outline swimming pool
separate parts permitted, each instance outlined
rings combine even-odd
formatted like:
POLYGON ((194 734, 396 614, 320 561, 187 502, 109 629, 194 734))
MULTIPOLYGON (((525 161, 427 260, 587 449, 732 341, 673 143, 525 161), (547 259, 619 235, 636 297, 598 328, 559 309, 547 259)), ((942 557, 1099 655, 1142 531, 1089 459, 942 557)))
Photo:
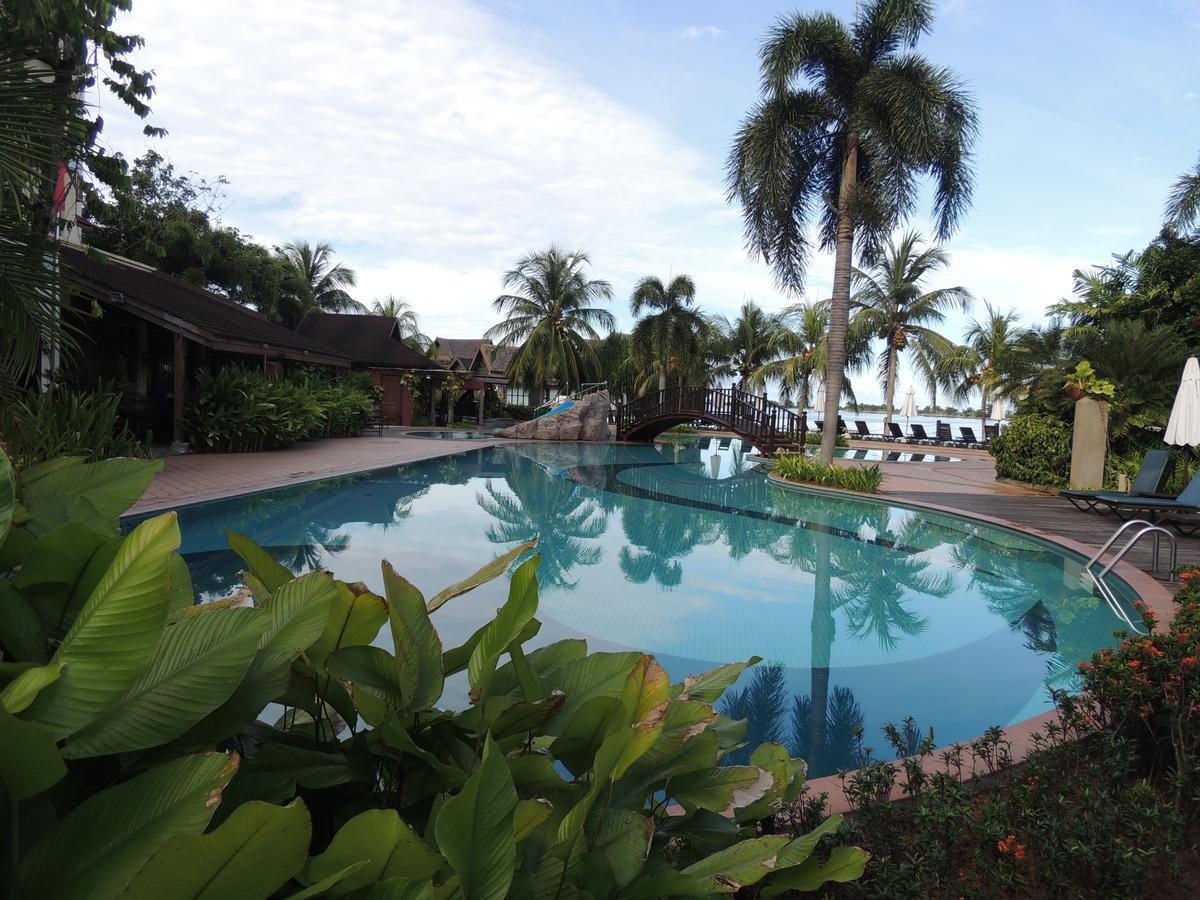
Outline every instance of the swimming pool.
MULTIPOLYGON (((538 534, 542 553, 539 645, 568 637, 585 637, 594 650, 636 649, 654 653, 675 680, 717 664, 757 655, 764 658, 727 696, 726 712, 751 719, 749 743, 775 738, 808 760, 813 777, 858 764, 863 745, 882 747, 879 728, 910 715, 941 744, 973 738, 990 726, 1010 724, 1048 710, 1050 688, 1076 688, 1076 664, 1112 639, 1121 622, 1082 583, 1082 560, 1046 542, 978 522, 879 502, 782 491, 752 469, 714 474, 701 448, 528 443, 476 449, 428 461, 180 508, 183 547, 197 592, 206 599, 224 596, 236 586, 241 562, 225 547, 225 528, 247 533, 294 571, 324 568, 380 590, 379 561, 385 558, 428 595, 472 572, 486 559, 538 534)), ((433 617, 447 647, 459 644, 501 605, 507 586, 495 582, 447 604, 433 617)), ((465 676, 447 682, 446 704, 466 703, 465 676)), ((1132 593, 1122 582, 1113 584, 1128 605, 1132 593)))
POLYGON ((403 436, 407 437, 427 439, 456 440, 478 440, 493 439, 497 437, 494 433, 463 429, 441 429, 437 430, 407 431, 403 436))

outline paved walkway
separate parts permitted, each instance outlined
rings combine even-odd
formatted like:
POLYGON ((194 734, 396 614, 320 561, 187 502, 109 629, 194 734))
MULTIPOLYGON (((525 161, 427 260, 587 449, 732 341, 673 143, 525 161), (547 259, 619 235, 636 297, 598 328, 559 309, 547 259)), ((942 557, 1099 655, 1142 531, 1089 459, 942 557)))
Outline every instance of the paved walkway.
POLYGON ((166 457, 163 471, 159 473, 131 512, 147 512, 196 501, 212 499, 425 459, 490 445, 496 442, 483 440, 450 440, 406 438, 400 430, 390 431, 384 438, 375 436, 307 441, 285 450, 258 453, 196 454, 166 457))

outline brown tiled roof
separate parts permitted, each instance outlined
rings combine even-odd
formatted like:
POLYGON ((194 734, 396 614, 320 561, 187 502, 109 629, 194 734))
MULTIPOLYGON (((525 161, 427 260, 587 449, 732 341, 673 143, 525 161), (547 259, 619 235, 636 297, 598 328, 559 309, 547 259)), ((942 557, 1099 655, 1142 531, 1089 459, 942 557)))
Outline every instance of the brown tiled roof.
POLYGON ((64 247, 59 251, 62 263, 82 281, 99 289, 100 301, 118 302, 132 313, 185 336, 190 340, 216 349, 259 356, 268 355, 342 366, 350 364, 344 353, 308 336, 301 335, 271 321, 256 311, 183 280, 142 265, 105 254, 106 262, 95 261, 78 248, 64 247))
POLYGON ((481 339, 464 339, 444 338, 438 337, 436 342, 439 358, 448 362, 457 361, 465 368, 469 369, 473 363, 481 343, 481 339))
POLYGON ((502 374, 506 373, 512 359, 516 352, 516 348, 510 347, 494 347, 490 350, 489 363, 490 371, 494 374, 502 374))
POLYGON ((394 318, 380 315, 309 312, 297 327, 298 333, 332 347, 348 356, 352 362, 378 367, 419 369, 440 368, 439 364, 402 342, 399 335, 398 324, 394 318))

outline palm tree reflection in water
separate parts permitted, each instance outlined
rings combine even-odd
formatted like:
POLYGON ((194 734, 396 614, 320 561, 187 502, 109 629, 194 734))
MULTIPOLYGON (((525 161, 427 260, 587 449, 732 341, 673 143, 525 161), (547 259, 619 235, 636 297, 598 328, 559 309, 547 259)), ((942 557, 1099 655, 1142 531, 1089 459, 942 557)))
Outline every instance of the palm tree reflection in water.
POLYGON ((586 543, 600 537, 607 528, 607 516, 603 509, 586 494, 584 488, 569 479, 550 475, 535 461, 514 453, 509 455, 510 468, 504 479, 511 494, 497 489, 489 478, 483 492, 475 494, 478 505, 496 520, 485 533, 489 541, 499 544, 517 544, 540 538, 536 552, 540 554, 539 582, 542 589, 572 590, 577 584, 568 577, 576 566, 594 566, 601 560, 602 552, 599 546, 586 543))

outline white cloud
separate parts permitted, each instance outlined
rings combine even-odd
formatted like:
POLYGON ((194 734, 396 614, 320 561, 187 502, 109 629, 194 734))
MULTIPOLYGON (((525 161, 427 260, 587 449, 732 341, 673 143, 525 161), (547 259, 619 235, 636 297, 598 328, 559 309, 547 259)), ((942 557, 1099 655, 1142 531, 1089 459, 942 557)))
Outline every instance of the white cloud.
POLYGON ((725 34, 724 30, 716 26, 711 25, 699 26, 692 25, 682 29, 676 33, 675 38, 682 40, 694 40, 704 38, 716 39, 725 34))

